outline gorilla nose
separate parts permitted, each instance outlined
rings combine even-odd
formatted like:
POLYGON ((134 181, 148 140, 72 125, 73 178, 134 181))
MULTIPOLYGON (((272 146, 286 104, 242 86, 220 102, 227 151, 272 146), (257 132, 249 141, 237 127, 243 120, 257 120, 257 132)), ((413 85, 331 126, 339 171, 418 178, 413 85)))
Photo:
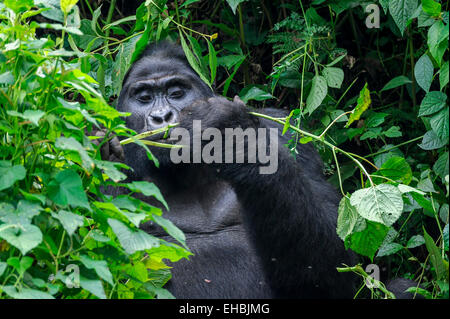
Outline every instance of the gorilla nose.
POLYGON ((151 129, 155 129, 169 125, 175 123, 177 119, 177 116, 175 112, 169 109, 160 109, 151 112, 148 118, 148 123, 151 129))

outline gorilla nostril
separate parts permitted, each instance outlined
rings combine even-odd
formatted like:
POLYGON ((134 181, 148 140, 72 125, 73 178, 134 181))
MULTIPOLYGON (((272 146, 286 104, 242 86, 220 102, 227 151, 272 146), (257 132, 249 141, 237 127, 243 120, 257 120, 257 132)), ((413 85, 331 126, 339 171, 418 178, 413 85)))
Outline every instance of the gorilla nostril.
POLYGON ((151 118, 152 122, 156 123, 154 124, 159 124, 163 123, 163 118, 162 118, 158 116, 152 116, 151 118))
POLYGON ((173 120, 174 116, 174 115, 172 111, 169 111, 164 117, 165 122, 169 123, 173 120))

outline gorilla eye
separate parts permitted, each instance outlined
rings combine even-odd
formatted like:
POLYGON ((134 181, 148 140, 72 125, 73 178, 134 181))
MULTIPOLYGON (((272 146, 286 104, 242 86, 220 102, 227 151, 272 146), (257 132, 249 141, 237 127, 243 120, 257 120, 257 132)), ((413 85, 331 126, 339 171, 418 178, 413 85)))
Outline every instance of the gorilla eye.
POLYGON ((136 95, 136 99, 141 102, 146 103, 150 102, 152 100, 152 96, 147 92, 143 91, 145 92, 141 92, 136 95))
POLYGON ((178 99, 182 98, 185 94, 184 90, 182 88, 178 87, 168 88, 168 97, 174 99, 178 99))

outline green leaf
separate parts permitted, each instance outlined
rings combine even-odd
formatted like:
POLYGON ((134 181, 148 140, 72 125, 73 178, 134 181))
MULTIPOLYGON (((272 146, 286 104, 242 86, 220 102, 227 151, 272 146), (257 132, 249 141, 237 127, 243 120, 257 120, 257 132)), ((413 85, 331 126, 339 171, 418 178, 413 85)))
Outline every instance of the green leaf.
POLYGON ((80 276, 80 285, 83 289, 88 291, 94 295, 101 299, 105 299, 107 298, 103 288, 102 283, 100 280, 92 280, 85 278, 82 276, 80 276))
POLYGON ((160 226, 171 236, 179 242, 184 246, 186 247, 185 239, 186 240, 184 233, 169 220, 155 214, 152 215, 152 220, 160 226))
POLYGON ((431 130, 424 134, 424 136, 421 144, 419 144, 419 147, 425 150, 431 150, 438 149, 446 145, 448 141, 440 139, 434 131, 435 130, 431 130))
POLYGON ((418 247, 424 244, 425 242, 425 240, 423 236, 419 235, 413 235, 408 241, 406 247, 410 249, 413 248, 418 247))
POLYGON ((60 4, 61 10, 62 10, 64 14, 68 14, 72 9, 78 1, 79 0, 60 0, 60 4))
POLYGON ((409 20, 415 11, 417 7, 417 0, 389 0, 389 11, 393 19, 397 25, 402 35, 407 26, 409 20))
POLYGON ((418 116, 424 116, 433 114, 439 111, 445 107, 447 98, 447 95, 442 92, 436 91, 431 91, 426 94, 421 103, 418 116))
POLYGON ((376 127, 383 123, 385 117, 389 116, 389 114, 385 113, 373 113, 366 119, 366 123, 365 123, 367 127, 376 127))
POLYGON ((356 207, 358 213, 363 217, 371 221, 383 224, 389 227, 399 218, 403 210, 403 201, 401 192, 395 186, 387 184, 381 184, 374 187, 367 188, 358 190, 351 195, 350 202, 352 205, 356 207))
POLYGON ((403 85, 412 83, 412 81, 407 77, 403 75, 399 76, 398 76, 389 81, 380 91, 380 92, 392 89, 403 85))
POLYGON ((381 224, 367 221, 367 227, 362 231, 354 233, 347 237, 344 245, 357 253, 369 257, 372 261, 376 252, 383 242, 388 232, 389 228, 381 224))
POLYGON ((413 199, 425 210, 433 215, 435 214, 435 209, 433 208, 433 204, 427 199, 426 199, 424 195, 416 192, 412 192, 410 193, 413 199))
POLYGON ((132 254, 137 251, 141 251, 149 249, 153 247, 159 246, 159 240, 155 237, 146 233, 141 230, 133 230, 121 222, 117 220, 109 218, 107 223, 109 224, 119 240, 120 243, 124 249, 128 254, 132 254))
POLYGON ((89 203, 83 187, 81 179, 75 171, 70 169, 66 169, 66 170, 59 172, 50 182, 48 186, 48 197, 54 202, 59 205, 64 206, 70 205, 74 207, 82 207, 87 208, 89 211, 90 209, 89 203))
POLYGON ((439 248, 436 245, 434 241, 424 229, 424 234, 425 244, 428 251, 430 255, 430 259, 436 273, 438 281, 439 280, 445 280, 448 282, 449 278, 448 267, 449 266, 445 267, 439 248))
POLYGON ((441 4, 432 0, 421 0, 422 6, 423 11, 432 16, 439 16, 441 12, 441 4))
POLYGON ((387 243, 389 244, 382 245, 379 250, 377 254, 377 257, 380 257, 392 255, 403 249, 403 246, 397 243, 387 243))
POLYGON ((448 47, 449 27, 444 25, 442 21, 438 20, 429 28, 428 33, 427 41, 431 54, 436 61, 439 66, 441 65, 443 55, 445 51, 448 47))
POLYGON ((166 209, 169 210, 168 204, 167 203, 164 199, 158 187, 154 184, 149 182, 143 181, 135 181, 130 184, 128 184, 128 186, 131 191, 144 193, 143 194, 146 196, 152 196, 154 197, 163 204, 166 209))
POLYGON ((0 227, 0 237, 7 241, 11 245, 19 249, 24 256, 28 251, 29 251, 39 245, 42 241, 42 233, 38 227, 30 224, 20 224, 16 225, 8 224, 2 224, 0 227))
POLYGON ((442 64, 439 74, 440 85, 440 89, 443 90, 443 89, 449 82, 449 61, 446 61, 446 62, 442 64))
POLYGON ((95 165, 99 168, 103 170, 104 174, 105 174, 112 180, 116 183, 122 180, 126 179, 127 176, 118 169, 121 168, 129 169, 129 167, 122 163, 105 161, 98 160, 94 160, 95 165))
POLYGON ((438 176, 442 178, 443 178, 447 175, 449 175, 449 152, 444 152, 444 153, 440 155, 438 159, 433 166, 433 169, 438 176))
POLYGON ((339 237, 343 240, 349 235, 356 231, 356 232, 361 230, 365 228, 365 222, 359 215, 355 207, 351 205, 349 197, 343 197, 340 202, 338 210, 337 228, 336 231, 339 237))
POLYGON ((336 88, 340 88, 344 79, 344 73, 342 69, 334 67, 325 67, 322 72, 322 73, 326 80, 329 87, 336 88))
POLYGON ((213 45, 210 41, 207 41, 208 47, 209 66, 211 74, 211 79, 210 83, 214 83, 216 77, 217 65, 217 57, 216 52, 213 45))
POLYGON ((55 147, 62 150, 66 150, 73 151, 77 152, 80 156, 82 161, 82 165, 85 170, 89 172, 93 170, 95 166, 93 161, 86 151, 85 149, 75 138, 71 137, 67 138, 65 137, 60 137, 56 139, 55 143, 55 147))
POLYGON ((312 80, 312 86, 309 94, 306 101, 306 111, 310 114, 316 109, 319 107, 325 97, 327 93, 327 82, 323 76, 316 75, 312 80))
POLYGON ((236 10, 238 5, 243 2, 248 1, 246 0, 226 0, 226 1, 232 10, 234 15, 235 13, 236 15, 236 10))
POLYGON ((250 100, 262 101, 265 100, 274 98, 271 94, 255 86, 251 86, 251 87, 243 89, 239 95, 241 100, 245 103, 246 103, 250 100))
POLYGON ((18 291, 15 287, 11 285, 12 286, 4 286, 1 288, 6 294, 12 298, 17 299, 53 299, 55 298, 51 295, 45 292, 38 290, 26 288, 22 288, 22 289, 18 291))
POLYGON ((345 124, 346 129, 352 123, 357 120, 359 120, 360 116, 366 111, 371 103, 370 90, 369 92, 368 87, 367 82, 360 92, 359 98, 358 98, 356 107, 350 115, 349 119, 346 125, 345 124))
POLYGON ((10 161, 6 161, 0 160, 0 191, 8 188, 12 186, 17 181, 21 180, 25 178, 26 172, 25 168, 21 165, 14 165, 13 167, 10 161))
POLYGON ((416 63, 415 67, 414 68, 414 73, 417 84, 425 91, 428 92, 430 88, 433 77, 434 72, 434 68, 432 63, 430 59, 427 54, 423 54, 416 63))
POLYGON ((413 177, 411 167, 403 157, 394 156, 390 158, 384 163, 376 173, 382 176, 386 177, 395 181, 401 182, 407 185, 411 182, 413 177))
POLYGON ((187 44, 185 40, 181 30, 180 31, 180 38, 182 47, 188 61, 190 65, 204 82, 211 88, 211 84, 203 73, 200 66, 199 62, 187 44))
POLYGON ((18 112, 10 110, 6 112, 8 113, 6 114, 13 116, 17 116, 22 118, 33 123, 33 124, 37 126, 39 125, 39 121, 42 116, 46 113, 40 110, 25 110, 25 112, 23 113, 18 112))
POLYGON ((24 12, 30 9, 34 6, 34 4, 33 0, 19 0, 21 1, 15 0, 5 0, 4 3, 4 5, 12 10, 16 13, 19 13, 24 12))
POLYGON ((388 130, 383 132, 383 135, 387 136, 385 137, 393 138, 402 136, 402 134, 399 126, 393 126, 388 129, 388 130))
POLYGON ((445 140, 448 139, 449 135, 449 109, 448 107, 442 110, 431 118, 430 123, 431 127, 436 134, 441 140, 445 140))
POLYGON ((52 213, 52 215, 55 219, 59 220, 63 227, 70 236, 72 236, 76 229, 80 227, 84 224, 84 217, 71 212, 69 211, 61 210, 56 214, 57 213, 52 213))
POLYGON ((7 267, 7 263, 5 262, 0 262, 0 277, 2 276, 7 267))
POLYGON ((80 255, 80 260, 86 268, 90 269, 94 269, 98 276, 108 282, 109 284, 114 285, 113 277, 108 267, 107 261, 103 260, 94 260, 84 255, 80 255))

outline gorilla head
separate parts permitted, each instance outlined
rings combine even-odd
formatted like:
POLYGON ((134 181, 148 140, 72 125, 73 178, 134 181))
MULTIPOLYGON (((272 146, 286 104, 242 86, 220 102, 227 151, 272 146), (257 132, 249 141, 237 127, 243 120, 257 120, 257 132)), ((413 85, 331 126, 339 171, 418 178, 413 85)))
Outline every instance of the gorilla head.
MULTIPOLYGON (((177 123, 180 119, 180 111, 186 107, 192 105, 196 100, 208 98, 213 96, 213 92, 199 77, 189 64, 182 49, 171 42, 164 41, 151 45, 145 50, 139 60, 134 63, 125 76, 118 103, 118 110, 132 113, 126 120, 126 126, 140 133, 164 127, 170 124, 177 123)), ((168 150, 160 148, 151 148, 153 152, 163 166, 169 165, 168 150)), ((137 157, 146 162, 146 157, 143 149, 131 144, 127 148, 132 148, 137 157)), ((156 142, 163 135, 156 135, 150 139, 156 142)))

